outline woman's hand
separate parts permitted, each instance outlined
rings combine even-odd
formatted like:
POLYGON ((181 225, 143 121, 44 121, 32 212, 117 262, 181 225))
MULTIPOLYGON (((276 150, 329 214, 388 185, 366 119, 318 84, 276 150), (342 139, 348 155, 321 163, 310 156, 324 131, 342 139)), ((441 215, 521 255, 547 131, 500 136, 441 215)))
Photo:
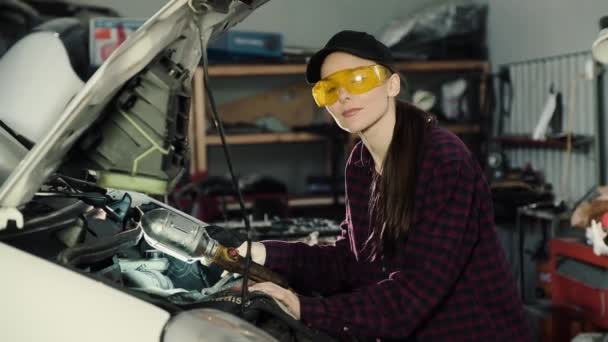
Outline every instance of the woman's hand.
POLYGON ((300 320, 300 302, 298 296, 293 292, 268 281, 263 283, 256 283, 255 285, 249 286, 249 291, 259 291, 264 293, 276 299, 279 303, 284 305, 283 309, 297 320, 300 320))
MULTIPOLYGON (((251 257, 254 262, 261 265, 264 265, 266 260, 266 249, 265 245, 259 242, 251 242, 251 257)), ((247 242, 243 242, 237 249, 239 253, 242 257, 246 257, 247 242)))
MULTIPOLYGON (((258 242, 251 242, 251 255, 252 261, 260 265, 264 265, 266 260, 266 247, 262 243, 258 242)), ((243 242, 237 249, 240 256, 245 257, 246 253, 247 243, 243 242)), ((214 261, 210 258, 205 258, 207 257, 201 259, 201 263, 206 266, 210 266, 214 261)), ((229 273, 225 271, 222 274, 222 278, 229 273)))

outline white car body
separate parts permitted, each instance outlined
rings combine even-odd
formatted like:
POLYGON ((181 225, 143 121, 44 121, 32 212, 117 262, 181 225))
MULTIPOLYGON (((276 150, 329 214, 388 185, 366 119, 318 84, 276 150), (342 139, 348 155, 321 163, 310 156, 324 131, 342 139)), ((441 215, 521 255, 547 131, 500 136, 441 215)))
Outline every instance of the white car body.
MULTIPOLYGON (((9 112, 0 112, 0 119, 37 144, 29 151, 18 144, 15 140, 0 129, 0 217, 0 230, 5 228, 10 218, 23 225, 20 209, 32 199, 42 184, 60 165, 76 140, 85 132, 124 83, 138 73, 160 52, 169 47, 175 49, 174 59, 192 74, 200 60, 203 47, 211 37, 241 21, 253 10, 268 0, 255 0, 249 5, 237 0, 209 1, 170 0, 113 54, 86 83, 79 82, 74 73, 66 69, 64 51, 57 50, 51 33, 37 33, 32 37, 27 37, 0 61, 0 101, 9 112), (40 59, 27 51, 30 45, 44 46, 43 51, 50 54, 47 59, 61 65, 44 64, 31 69, 27 59, 40 59), (36 125, 24 118, 31 111, 41 116, 36 125), (224 5, 223 9, 218 11, 212 7, 224 5)), ((191 314, 173 316, 165 310, 86 275, 0 242, 0 268, 2 275, 0 286, 0 341, 62 341, 261 341, 274 340, 271 336, 237 317, 210 310, 200 310, 191 314)))
POLYGON ((163 330, 170 317, 169 313, 148 303, 75 272, 2 243, 0 243, 0 267, 3 271, 3 280, 0 288, 2 307, 0 311, 0 341, 89 341, 93 342, 120 341, 159 341, 163 330))

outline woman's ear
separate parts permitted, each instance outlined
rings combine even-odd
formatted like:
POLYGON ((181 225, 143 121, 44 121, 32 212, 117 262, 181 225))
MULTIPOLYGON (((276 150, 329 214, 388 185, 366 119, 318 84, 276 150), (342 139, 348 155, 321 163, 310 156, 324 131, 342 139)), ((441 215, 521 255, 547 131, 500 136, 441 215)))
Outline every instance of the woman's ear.
POLYGON ((400 76, 395 73, 391 75, 387 81, 388 87, 388 95, 391 97, 395 97, 400 94, 401 87, 400 76))

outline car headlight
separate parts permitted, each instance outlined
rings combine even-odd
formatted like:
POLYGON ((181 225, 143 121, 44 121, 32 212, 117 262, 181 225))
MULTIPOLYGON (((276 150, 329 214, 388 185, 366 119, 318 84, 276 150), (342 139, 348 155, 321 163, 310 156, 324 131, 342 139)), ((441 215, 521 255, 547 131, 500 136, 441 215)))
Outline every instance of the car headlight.
POLYGON ((224 341, 229 342, 277 341, 275 338, 251 324, 235 316, 222 311, 211 309, 197 309, 180 313, 170 319, 165 328, 163 335, 162 342, 192 342, 215 341, 220 342, 224 341))

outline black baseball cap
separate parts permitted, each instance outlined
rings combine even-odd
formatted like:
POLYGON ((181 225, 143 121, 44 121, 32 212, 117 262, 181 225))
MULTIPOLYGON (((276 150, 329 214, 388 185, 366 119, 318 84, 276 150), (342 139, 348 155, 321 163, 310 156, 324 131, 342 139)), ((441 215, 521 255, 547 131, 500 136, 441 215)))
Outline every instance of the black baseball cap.
POLYGON ((344 52, 366 59, 374 61, 389 68, 394 61, 391 51, 387 46, 368 33, 348 30, 337 33, 328 41, 324 48, 318 51, 310 58, 306 71, 306 79, 309 84, 313 84, 317 82, 321 79, 320 75, 321 67, 326 57, 333 52, 344 52))

